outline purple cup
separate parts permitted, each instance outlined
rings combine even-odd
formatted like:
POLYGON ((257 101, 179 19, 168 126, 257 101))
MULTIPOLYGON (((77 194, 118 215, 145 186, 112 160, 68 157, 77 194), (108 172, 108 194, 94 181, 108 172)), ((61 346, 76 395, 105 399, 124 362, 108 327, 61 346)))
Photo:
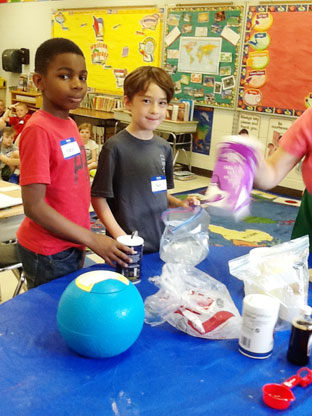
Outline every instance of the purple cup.
POLYGON ((236 221, 248 215, 250 211, 250 195, 253 185, 255 171, 257 164, 257 152, 261 147, 260 143, 255 139, 251 137, 238 135, 239 136, 226 136, 218 146, 217 157, 210 184, 208 188, 204 199, 202 203, 211 214, 222 215, 233 215, 236 221))

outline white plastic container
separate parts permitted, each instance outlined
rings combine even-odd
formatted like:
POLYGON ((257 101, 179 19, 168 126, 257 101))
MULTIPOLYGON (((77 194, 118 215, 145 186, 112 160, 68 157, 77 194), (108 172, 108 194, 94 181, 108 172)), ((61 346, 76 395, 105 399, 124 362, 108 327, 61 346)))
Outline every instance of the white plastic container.
POLYGON ((239 351, 243 354, 251 358, 262 359, 269 357, 273 351, 274 337, 273 339, 274 328, 278 318, 280 303, 276 298, 262 294, 252 294, 245 296, 243 303, 242 326, 239 341, 239 351))

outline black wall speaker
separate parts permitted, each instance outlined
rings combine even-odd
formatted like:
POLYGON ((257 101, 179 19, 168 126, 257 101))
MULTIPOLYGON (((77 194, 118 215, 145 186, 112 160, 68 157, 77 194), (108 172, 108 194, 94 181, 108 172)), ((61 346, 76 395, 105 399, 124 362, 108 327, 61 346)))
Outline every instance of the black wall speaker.
POLYGON ((3 51, 2 56, 2 69, 9 72, 20 73, 22 72, 22 54, 20 50, 21 49, 7 49, 3 51))

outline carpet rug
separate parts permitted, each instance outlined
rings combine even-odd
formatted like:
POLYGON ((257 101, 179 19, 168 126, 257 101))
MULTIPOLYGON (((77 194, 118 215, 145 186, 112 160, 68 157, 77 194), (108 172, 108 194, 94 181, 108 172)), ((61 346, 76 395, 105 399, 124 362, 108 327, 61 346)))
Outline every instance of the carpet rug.
MULTIPOLYGON (((292 230, 298 211, 300 204, 300 200, 285 197, 262 191, 253 190, 252 193, 250 216, 236 222, 233 218, 210 215, 211 219, 209 229, 209 244, 212 246, 226 246, 230 245, 255 247, 268 246, 272 246, 290 240, 292 230)), ((205 195, 206 187, 183 193, 175 194, 176 197, 183 199, 190 195, 197 195, 199 199, 205 195)))
MULTIPOLYGON (((298 211, 300 204, 300 200, 284 197, 270 193, 254 190, 252 192, 251 211, 249 216, 237 222, 232 218, 210 215, 209 238, 209 244, 212 246, 227 246, 231 245, 256 247, 271 246, 285 242, 290 240, 292 230, 298 211)), ((91 229, 98 233, 105 233, 105 229, 94 212, 90 212, 91 229)), ((189 195, 196 195, 199 199, 205 195, 206 187, 180 193, 174 194, 177 198, 184 199, 189 195)))

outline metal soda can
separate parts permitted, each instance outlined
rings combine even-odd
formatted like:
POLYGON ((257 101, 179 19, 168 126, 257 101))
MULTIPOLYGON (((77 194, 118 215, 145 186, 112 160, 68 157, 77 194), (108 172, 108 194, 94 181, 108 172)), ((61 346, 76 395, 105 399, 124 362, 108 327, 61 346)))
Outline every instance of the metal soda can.
POLYGON ((277 299, 267 295, 261 294, 251 294, 244 297, 243 304, 242 325, 239 340, 239 351, 243 354, 251 358, 262 359, 269 357, 273 351, 274 337, 273 339, 274 328, 278 318, 280 303, 277 299))

